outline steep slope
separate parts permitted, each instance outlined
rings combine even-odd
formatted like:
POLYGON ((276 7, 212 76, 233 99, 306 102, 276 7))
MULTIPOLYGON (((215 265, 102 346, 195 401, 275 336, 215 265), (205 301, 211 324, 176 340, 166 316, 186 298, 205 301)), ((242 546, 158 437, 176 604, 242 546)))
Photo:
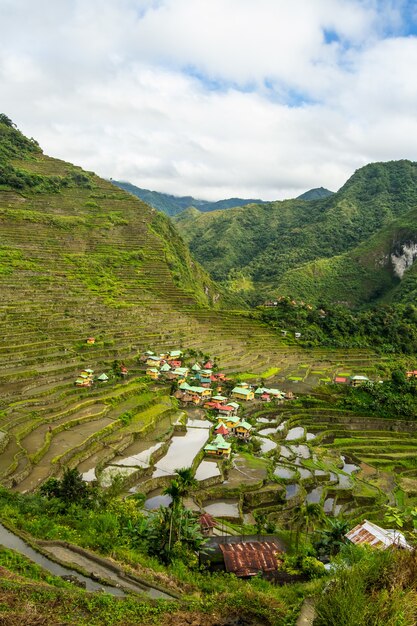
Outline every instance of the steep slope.
POLYGON ((127 182, 112 180, 113 184, 141 199, 151 206, 161 211, 170 216, 175 216, 190 207, 194 207, 203 212, 207 212, 216 210, 229 209, 233 207, 242 206, 251 203, 256 203, 260 204, 264 202, 259 199, 251 199, 231 198, 213 202, 204 200, 199 200, 190 196, 181 197, 140 188, 127 182))
MULTIPOLYGON (((248 317, 248 312, 235 313, 236 300, 227 299, 190 255, 168 218, 115 186, 75 166, 43 155, 38 145, 20 134, 7 119, 0 118, 0 328, 0 482, 27 491, 65 464, 76 466, 96 455, 107 460, 133 436, 128 422, 134 415, 137 429, 175 411, 166 388, 149 389, 150 381, 145 379, 137 356, 144 350, 191 348, 216 357, 224 372, 242 371, 259 373, 292 365, 301 351, 296 346, 290 351, 273 330, 248 317), (130 371, 127 381, 114 378, 110 384, 83 390, 73 385, 83 367, 108 373, 122 361, 130 371), (86 345, 86 338, 95 337, 94 345, 86 345)), ((368 355, 354 353, 351 362, 368 363, 368 355)), ((322 356, 310 354, 302 356, 305 363, 322 356)))
POLYGON ((344 303, 351 307, 359 306, 364 303, 388 302, 392 301, 405 303, 414 302, 417 295, 417 267, 415 263, 417 256, 417 209, 414 209, 402 217, 394 220, 367 241, 347 253, 326 259, 321 259, 303 265, 287 272, 280 284, 280 289, 283 294, 290 295, 294 294, 312 303, 326 303, 331 302, 344 303))
POLYGON ((357 171, 337 193, 326 198, 307 202, 299 199, 244 207, 199 216, 192 214, 175 219, 178 228, 189 244, 192 252, 217 281, 233 281, 237 272, 255 284, 257 293, 264 297, 270 294, 278 293, 286 272, 310 261, 329 258, 345 253, 365 241, 387 224, 417 206, 417 164, 409 161, 370 164, 357 171))

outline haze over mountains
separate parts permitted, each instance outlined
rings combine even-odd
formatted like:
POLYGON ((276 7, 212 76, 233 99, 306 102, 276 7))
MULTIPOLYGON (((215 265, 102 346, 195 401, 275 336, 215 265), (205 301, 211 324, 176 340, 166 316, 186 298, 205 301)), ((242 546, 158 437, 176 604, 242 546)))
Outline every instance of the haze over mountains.
MULTIPOLYGON (((181 197, 140 188, 128 182, 118 181, 112 180, 113 184, 134 195, 153 207, 165 213, 169 216, 173 216, 177 215, 188 208, 193 207, 202 212, 207 212, 248 205, 253 203, 258 204, 263 204, 267 202, 259 199, 252 199, 232 198, 216 201, 199 200, 191 196, 185 196, 181 197)), ((321 187, 319 188, 310 190, 299 196, 300 199, 309 200, 326 197, 334 193, 321 187)))

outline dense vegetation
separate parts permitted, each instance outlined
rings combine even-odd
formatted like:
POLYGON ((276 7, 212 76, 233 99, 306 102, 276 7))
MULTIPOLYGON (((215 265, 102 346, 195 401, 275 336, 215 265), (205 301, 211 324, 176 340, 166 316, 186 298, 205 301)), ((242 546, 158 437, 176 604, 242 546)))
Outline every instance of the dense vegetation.
POLYGON ((324 305, 318 307, 285 297, 281 297, 270 307, 259 307, 251 314, 277 330, 279 334, 284 330, 293 338, 296 332, 302 334, 297 342, 305 347, 323 346, 341 348, 371 347, 382 353, 391 354, 415 354, 417 350, 417 307, 413 304, 384 305, 360 312, 354 312, 341 305, 324 305))
MULTIPOLYGON (((328 282, 332 279, 330 299, 351 304, 362 304, 377 299, 393 286, 392 272, 389 266, 388 276, 375 280, 374 275, 382 266, 389 265, 389 255, 392 250, 375 241, 376 250, 363 248, 362 263, 347 259, 341 266, 340 256, 352 250, 395 220, 415 209, 417 202, 417 164, 406 160, 386 163, 373 163, 357 171, 337 193, 322 199, 306 202, 299 199, 244 207, 202 215, 186 212, 175 218, 177 226, 189 244, 194 255, 210 272, 214 278, 241 292, 252 302, 258 302, 268 296, 281 293, 313 299, 318 279, 318 297, 326 292, 328 282), (357 293, 351 301, 350 291, 355 289, 355 283, 369 282, 377 284, 356 288, 357 293), (317 263, 304 270, 302 266, 311 261, 317 263), (297 279, 300 270, 304 279, 297 279)), ((410 212, 409 223, 405 224, 398 242, 394 239, 394 248, 401 248, 402 242, 414 241, 414 233, 407 234, 408 225, 416 223, 410 212)))

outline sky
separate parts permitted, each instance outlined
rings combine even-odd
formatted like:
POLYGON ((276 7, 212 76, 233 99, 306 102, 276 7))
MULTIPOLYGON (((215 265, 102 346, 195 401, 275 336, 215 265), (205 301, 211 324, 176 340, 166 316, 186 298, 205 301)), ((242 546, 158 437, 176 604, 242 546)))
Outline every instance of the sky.
POLYGON ((294 197, 311 188, 322 186, 335 191, 357 170, 368 162, 404 159, 417 160, 417 4, 412 0, 59 0, 0 0, 0 111, 10 117, 24 134, 37 140, 46 154, 72 162, 107 178, 128 181, 142 188, 210 200, 237 197, 271 200, 294 197))

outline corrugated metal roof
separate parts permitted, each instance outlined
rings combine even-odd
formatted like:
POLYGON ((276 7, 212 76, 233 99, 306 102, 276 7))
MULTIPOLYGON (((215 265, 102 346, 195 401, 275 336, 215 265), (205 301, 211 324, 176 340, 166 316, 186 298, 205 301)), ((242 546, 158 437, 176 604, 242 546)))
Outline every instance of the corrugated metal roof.
POLYGON ((237 577, 244 577, 253 576, 261 572, 269 572, 277 570, 278 564, 276 555, 280 550, 279 545, 272 541, 256 541, 252 542, 221 544, 219 546, 223 554, 227 572, 233 572, 237 577))
POLYGON ((390 529, 384 529, 365 519, 364 522, 356 526, 345 535, 351 542, 358 545, 367 544, 376 547, 387 547, 394 545, 405 548, 408 548, 409 546, 405 539, 404 535, 399 531, 390 529))

